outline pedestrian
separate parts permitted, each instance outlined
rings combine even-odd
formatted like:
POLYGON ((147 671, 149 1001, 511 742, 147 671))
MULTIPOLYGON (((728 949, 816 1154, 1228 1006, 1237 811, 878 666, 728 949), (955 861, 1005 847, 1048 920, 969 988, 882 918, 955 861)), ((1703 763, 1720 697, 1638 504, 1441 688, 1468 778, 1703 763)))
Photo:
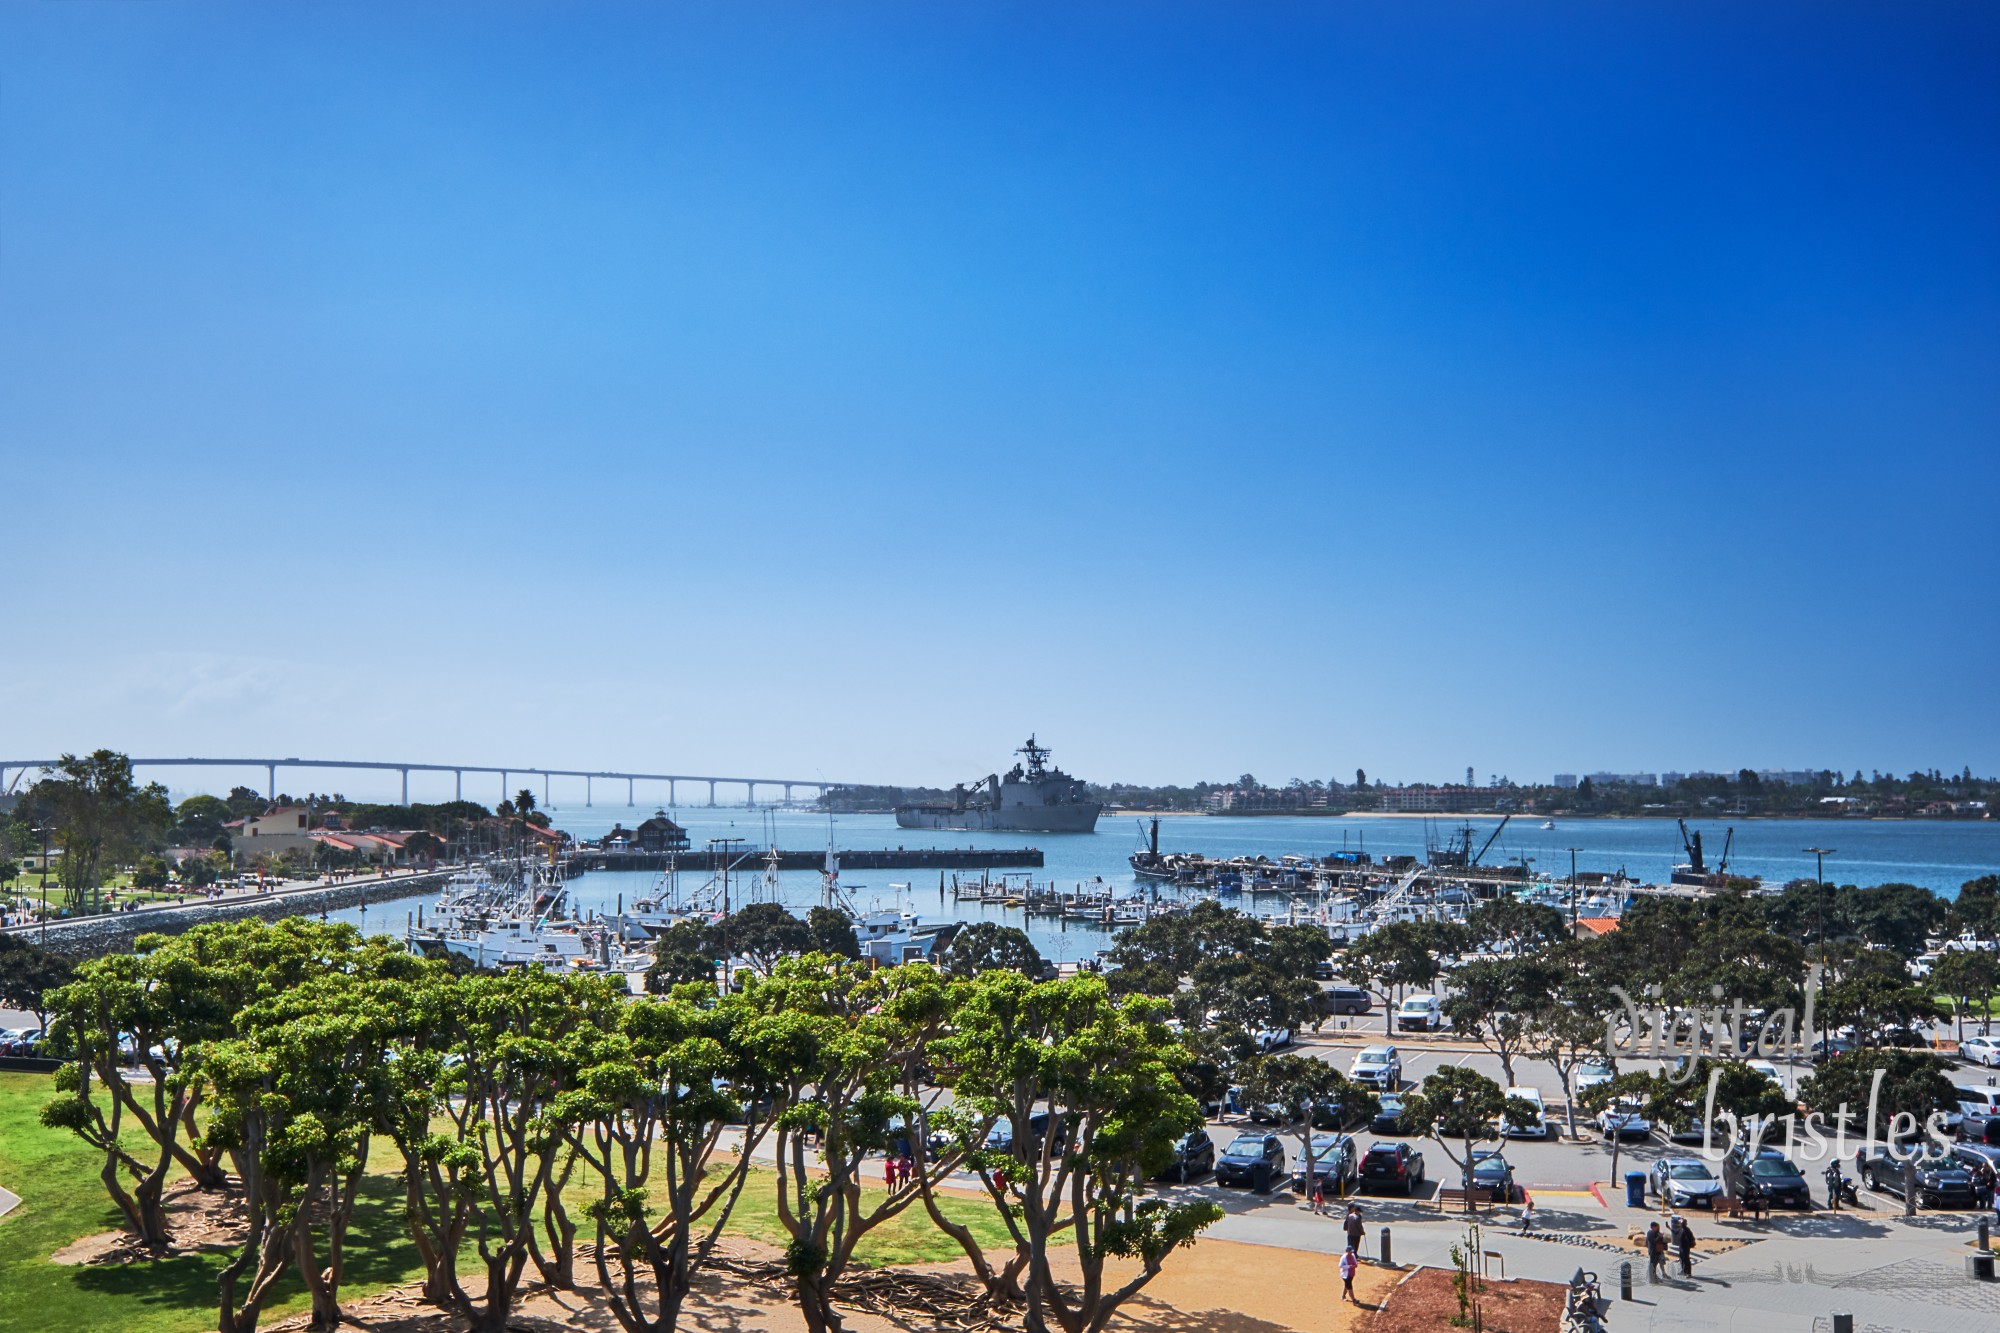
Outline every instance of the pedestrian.
POLYGON ((897 1175, 898 1159, 892 1155, 885 1153, 884 1174, 886 1188, 893 1193, 897 1184, 897 1175))
POLYGON ((1348 1249, 1358 1253, 1362 1244, 1365 1228, 1361 1213, 1357 1205, 1350 1203, 1343 1224, 1348 1249))
POLYGON ((911 1183, 914 1177, 914 1163, 910 1149, 905 1145, 899 1160, 899 1174, 902 1182, 906 1187, 911 1183))
POLYGON ((1695 1243, 1695 1237, 1685 1218, 1677 1215, 1674 1221, 1675 1230, 1674 1239, 1674 1246, 1679 1262, 1681 1277, 1692 1277, 1692 1253, 1695 1243))
POLYGON ((1668 1251, 1668 1238, 1656 1220, 1651 1225, 1645 1237, 1645 1246, 1649 1264, 1649 1282, 1658 1283, 1662 1278, 1668 1251))
POLYGON ((1353 1281, 1359 1267, 1359 1259, 1356 1249, 1351 1246, 1343 1251, 1339 1263, 1339 1272, 1343 1282, 1342 1299, 1358 1304, 1353 1288, 1353 1281))
POLYGON ((1842 1174, 1838 1160, 1830 1162, 1824 1174, 1828 1193, 1828 1206, 1830 1210, 1836 1212, 1840 1211, 1842 1174))
POLYGON ((1312 1182, 1310 1204, 1311 1212, 1317 1215, 1325 1215, 1325 1203, 1324 1178, 1315 1172, 1312 1182))
POLYGON ((1529 1235, 1533 1228, 1535 1209, 1531 1196, 1527 1196, 1521 1216, 1520 1223, 1519 1235, 1524 1236, 1529 1235))

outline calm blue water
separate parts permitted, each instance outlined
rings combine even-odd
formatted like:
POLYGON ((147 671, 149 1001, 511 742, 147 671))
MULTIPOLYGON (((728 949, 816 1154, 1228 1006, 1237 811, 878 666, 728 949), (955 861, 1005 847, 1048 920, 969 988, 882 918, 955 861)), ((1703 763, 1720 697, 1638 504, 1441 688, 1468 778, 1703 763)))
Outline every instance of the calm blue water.
MULTIPOLYGON (((1833 848, 1826 864, 1828 880, 1867 885, 1898 881, 1919 884, 1951 897, 1965 880, 2000 871, 2000 822, 1763 821, 1737 823, 1729 869, 1777 883, 1815 873, 1808 846, 1833 848)), ((1194 816, 1161 819, 1161 849, 1220 855, 1321 854, 1344 847, 1362 847, 1376 856, 1425 853, 1427 836, 1442 842, 1461 822, 1473 825, 1476 849, 1500 822, 1493 817, 1422 819, 1360 816, 1332 818, 1239 818, 1194 816)), ((1141 844, 1141 821, 1128 817, 1102 819, 1096 835, 1034 836, 898 829, 891 815, 838 815, 831 824, 835 846, 857 848, 1040 845, 1047 863, 1033 878, 1067 885, 1100 877, 1120 889, 1136 888, 1125 858, 1141 844)), ((1545 831, 1537 820, 1512 820, 1486 855, 1488 862, 1528 860, 1537 872, 1567 875, 1573 846, 1578 870, 1623 871, 1643 881, 1664 882, 1672 865, 1685 858, 1673 819, 1575 820, 1545 831)), ((858 908, 902 905, 930 916, 999 920, 1025 927, 1046 955, 1059 960, 1082 958, 1106 946, 1103 930, 940 897, 936 871, 846 871, 842 880, 858 908)), ((753 847, 775 841, 786 849, 825 847, 830 823, 822 814, 694 808, 672 811, 699 850, 709 838, 739 837, 753 847)), ((578 906, 608 911, 647 893, 659 878, 651 873, 585 874, 571 885, 578 906)), ((582 838, 597 838, 619 821, 630 827, 653 812, 650 807, 559 807, 550 812, 556 825, 582 838)), ((424 896, 333 914, 374 932, 399 931, 424 896)), ((787 873, 781 896, 797 909, 819 901, 818 874, 787 873)), ((1723 849, 1724 823, 1700 822, 1711 866, 1723 849)), ((691 892, 706 876, 684 870, 681 886, 691 892)))

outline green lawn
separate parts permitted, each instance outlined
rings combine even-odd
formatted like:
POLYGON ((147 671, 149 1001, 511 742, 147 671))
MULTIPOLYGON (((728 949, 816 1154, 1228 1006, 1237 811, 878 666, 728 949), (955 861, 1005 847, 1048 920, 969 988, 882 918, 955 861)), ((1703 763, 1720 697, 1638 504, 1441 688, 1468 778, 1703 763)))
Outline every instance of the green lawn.
MULTIPOLYGON (((49 1262, 49 1255, 78 1238, 116 1229, 121 1220, 98 1179, 102 1159, 69 1133, 44 1129, 36 1116, 53 1091, 48 1075, 0 1072, 0 1184, 20 1195, 24 1203, 0 1221, 0 1333, 184 1333, 200 1333, 216 1326, 217 1275, 227 1257, 208 1255, 117 1267, 62 1266, 49 1262)), ((422 1275, 402 1217, 401 1159, 386 1141, 377 1140, 350 1235, 344 1298, 354 1299, 422 1275)), ((961 1256, 957 1246, 933 1226, 919 1203, 869 1235, 856 1250, 859 1261, 874 1265, 950 1261, 961 1256)), ((756 1170, 747 1184, 731 1223, 731 1231, 782 1246, 787 1241, 776 1214, 775 1173, 756 1170)), ((985 1200, 947 1196, 940 1207, 992 1250, 1008 1249, 1004 1228, 985 1200)), ((294 1277, 286 1277, 264 1323, 305 1308, 304 1296, 294 1277)), ((566 1193, 579 1223, 579 1239, 589 1239, 591 1225, 582 1213, 590 1198, 589 1184, 578 1178, 566 1193)))
MULTIPOLYGON (((36 1114, 51 1094, 52 1080, 46 1075, 0 1072, 0 1183, 22 1198, 22 1204, 0 1221, 0 1333, 39 1333, 52 1328, 71 1333, 195 1333, 216 1326, 217 1276, 225 1256, 200 1256, 122 1267, 77 1267, 52 1264, 47 1257, 75 1239, 117 1228, 121 1220, 98 1179, 102 1160, 71 1134, 43 1129, 36 1114)), ((393 1174, 366 1180, 350 1237, 346 1293, 355 1297, 422 1275, 403 1224, 401 1186, 393 1174)), ((289 1276, 280 1286, 281 1300, 265 1314, 270 1321, 306 1307, 301 1287, 289 1276)), ((392 1151, 387 1162, 374 1159, 384 1170, 399 1164, 392 1151)))
MULTIPOLYGON (((856 1247, 856 1261, 875 1266, 944 1262, 960 1259, 964 1254, 955 1242, 935 1227, 919 1200, 893 1219, 872 1230, 856 1247)), ((790 1241, 778 1217, 774 1171, 752 1170, 731 1220, 730 1231, 782 1247, 790 1241)), ((956 1195, 939 1195, 940 1210, 953 1221, 968 1228, 990 1256, 1012 1253, 1012 1241, 990 1202, 956 1195)), ((881 1190, 863 1188, 863 1209, 871 1209, 881 1201, 881 1190)))

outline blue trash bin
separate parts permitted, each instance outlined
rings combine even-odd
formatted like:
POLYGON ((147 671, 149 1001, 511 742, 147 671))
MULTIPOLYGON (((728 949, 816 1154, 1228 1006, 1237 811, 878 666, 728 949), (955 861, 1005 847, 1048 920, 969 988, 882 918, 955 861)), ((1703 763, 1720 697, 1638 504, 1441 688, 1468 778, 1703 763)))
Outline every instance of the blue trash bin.
POLYGON ((1645 1195, 1646 1177, 1644 1172, 1634 1171, 1625 1174, 1626 1201, 1629 1207, 1638 1208, 1645 1208, 1645 1195))

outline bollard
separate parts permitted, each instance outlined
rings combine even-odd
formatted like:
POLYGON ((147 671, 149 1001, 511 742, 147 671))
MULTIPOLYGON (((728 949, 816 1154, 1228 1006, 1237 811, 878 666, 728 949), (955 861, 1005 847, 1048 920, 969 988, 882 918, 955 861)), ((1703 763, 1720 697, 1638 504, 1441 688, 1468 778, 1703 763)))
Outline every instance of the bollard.
POLYGON ((1380 1230, 1380 1256, 1379 1261, 1383 1267, 1394 1267, 1391 1252, 1391 1238, 1389 1226, 1383 1226, 1380 1230))
POLYGON ((1990 1220, 1982 1216, 1977 1223, 1978 1247, 1981 1251, 1990 1251, 1990 1220))
POLYGON ((1852 1313, 1835 1312, 1832 1316, 1833 1333, 1854 1333, 1854 1322, 1852 1313))
POLYGON ((1633 1301, 1633 1276, 1632 1265, 1629 1260, 1620 1264, 1620 1291, 1621 1299, 1625 1301, 1633 1301))

